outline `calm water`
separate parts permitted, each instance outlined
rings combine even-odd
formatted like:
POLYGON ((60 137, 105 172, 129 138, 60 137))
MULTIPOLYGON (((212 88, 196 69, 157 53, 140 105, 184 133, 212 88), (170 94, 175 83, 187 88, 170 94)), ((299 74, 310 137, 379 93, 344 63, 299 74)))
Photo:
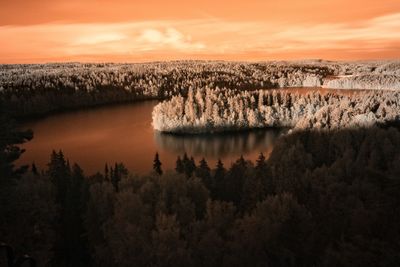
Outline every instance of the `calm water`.
MULTIPOLYGON (((76 161, 89 175, 99 171, 103 171, 105 163, 123 162, 132 172, 147 173, 152 169, 152 163, 155 153, 159 152, 164 170, 174 168, 177 156, 186 153, 190 156, 194 156, 197 162, 204 156, 211 166, 215 166, 217 160, 221 158, 227 167, 242 155, 247 159, 255 160, 261 151, 267 155, 271 152, 274 141, 279 136, 279 132, 272 129, 233 133, 191 136, 178 136, 158 133, 153 130, 151 124, 151 114, 153 106, 157 104, 157 100, 118 106, 111 106, 54 115, 34 122, 26 123, 23 127, 30 128, 34 131, 34 139, 23 146, 27 150, 20 159, 19 164, 29 164, 34 161, 39 168, 44 168, 49 161, 51 150, 62 150, 71 163, 76 161)), ((351 94, 357 92, 353 90, 338 90, 307 88, 292 88, 284 90, 296 91, 302 94, 314 90, 319 90, 324 93, 335 91, 344 94, 351 94)))
POLYGON ((98 171, 103 171, 105 163, 123 162, 131 172, 146 173, 152 169, 152 162, 155 154, 158 150, 164 169, 174 169, 177 156, 186 153, 194 156, 197 162, 204 156, 212 167, 220 157, 227 166, 242 155, 247 159, 256 159, 260 152, 269 153, 275 139, 278 135, 277 131, 269 130, 213 135, 191 136, 179 136, 162 134, 153 130, 151 124, 151 113, 156 101, 143 102, 117 106, 111 106, 54 115, 37 121, 26 123, 23 127, 30 128, 34 131, 34 139, 23 146, 26 150, 18 163, 23 164, 29 164, 34 161, 40 169, 44 168, 49 161, 51 150, 62 150, 71 163, 76 162, 84 169, 87 174, 92 174, 98 171))

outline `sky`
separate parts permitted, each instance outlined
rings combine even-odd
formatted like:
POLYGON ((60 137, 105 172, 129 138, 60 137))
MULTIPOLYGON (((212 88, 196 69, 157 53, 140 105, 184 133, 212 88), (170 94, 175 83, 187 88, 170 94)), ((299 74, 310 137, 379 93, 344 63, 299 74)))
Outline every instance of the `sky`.
POLYGON ((333 60, 400 59, 400 0, 221 0, 59 0, 0 0, 0 63, 36 63, 73 61, 96 62, 133 62, 190 59, 247 60, 251 61, 312 59, 319 58, 333 60))

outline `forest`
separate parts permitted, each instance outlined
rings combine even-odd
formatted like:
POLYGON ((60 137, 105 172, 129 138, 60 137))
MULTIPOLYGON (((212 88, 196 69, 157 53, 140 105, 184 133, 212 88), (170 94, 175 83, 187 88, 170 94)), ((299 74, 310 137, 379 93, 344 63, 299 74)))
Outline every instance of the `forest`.
POLYGON ((398 266, 400 262, 400 209, 400 152, 400 129, 386 125, 343 129, 295 131, 279 138, 268 160, 262 153, 254 163, 241 157, 230 166, 225 166, 220 160, 216 166, 209 166, 205 160, 196 163, 190 155, 185 154, 177 158, 175 170, 163 170, 162 159, 156 153, 153 168, 147 175, 140 176, 127 170, 122 163, 109 163, 95 175, 87 176, 78 164, 70 162, 61 150, 50 154, 47 169, 38 169, 35 165, 16 167, 15 160, 24 152, 18 146, 32 138, 32 132, 18 129, 13 121, 1 115, 0 162, 1 173, 0 200, 0 238, 13 248, 16 256, 28 254, 41 266, 363 266, 398 266))
POLYGON ((369 89, 388 89, 395 90, 400 89, 398 61, 375 61, 341 62, 317 60, 290 62, 280 61, 258 62, 200 61, 183 61, 128 64, 100 63, 68 63, 0 65, 0 100, 8 113, 17 118, 22 119, 46 115, 54 112, 101 105, 136 101, 146 99, 163 99, 178 95, 187 96, 189 89, 203 88, 208 87, 212 89, 223 88, 242 90, 255 90, 272 88, 295 87, 313 87, 369 89))
POLYGON ((293 62, 274 61, 268 62, 185 61, 126 64, 63 63, 28 65, 0 65, 0 266, 18 266, 23 260, 50 267, 109 266, 208 266, 269 266, 273 267, 322 266, 396 267, 400 265, 400 131, 399 62, 393 61, 338 62, 314 60, 293 62), (21 128, 21 121, 62 111, 123 102, 140 101, 147 99, 161 100, 152 113, 156 141, 168 148, 178 144, 173 140, 179 135, 162 135, 165 133, 186 134, 193 141, 179 144, 186 152, 179 156, 173 169, 166 169, 158 152, 154 156, 153 167, 144 176, 127 169, 125 163, 114 159, 104 163, 104 168, 90 175, 61 150, 52 151, 46 167, 38 167, 34 162, 22 167, 17 161, 25 151, 21 146, 34 138, 34 132, 21 128), (252 161, 242 156, 229 165, 221 160, 211 166, 206 159, 194 160, 209 146, 208 151, 245 151, 268 146, 272 143, 274 149, 252 161), (253 134, 243 148, 234 134, 214 136, 215 132, 244 130, 251 130, 253 134), (314 87, 322 89, 303 94, 283 88, 314 87), (356 89, 352 93, 323 91, 324 87, 356 89), (273 128, 280 136, 272 132, 256 134, 262 128, 273 128), (220 148, 221 138, 228 141, 220 148), (199 133, 210 135, 206 140, 199 133))
POLYGON ((305 95, 295 92, 276 90, 240 91, 224 88, 220 89, 200 88, 196 90, 190 89, 186 98, 179 95, 158 104, 153 111, 153 126, 155 130, 172 133, 202 133, 273 127, 279 128, 308 129, 316 128, 325 129, 348 128, 362 126, 368 126, 390 122, 399 121, 400 107, 400 96, 398 92, 386 91, 364 91, 348 95, 331 92, 324 94, 318 91, 310 92, 305 95))

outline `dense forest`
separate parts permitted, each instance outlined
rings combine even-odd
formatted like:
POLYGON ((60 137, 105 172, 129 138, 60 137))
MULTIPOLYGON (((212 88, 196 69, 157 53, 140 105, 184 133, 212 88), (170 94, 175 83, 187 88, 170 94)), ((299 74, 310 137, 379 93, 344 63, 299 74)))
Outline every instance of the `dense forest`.
MULTIPOLYGON (((400 139, 399 66, 397 61, 369 62, 333 62, 316 60, 301 62, 229 62, 185 61, 136 64, 81 64, 0 65, 0 266, 18 266, 23 261, 36 262, 38 266, 155 266, 283 266, 400 266, 400 260, 400 139), (138 175, 126 168, 123 162, 104 162, 104 169, 87 176, 81 167, 61 151, 52 151, 46 168, 40 170, 33 161, 30 166, 19 166, 16 162, 25 151, 19 147, 33 138, 34 132, 22 128, 10 115, 18 120, 64 110, 145 99, 163 99, 153 110, 153 127, 160 131, 179 133, 212 133, 217 131, 253 129, 248 148, 238 143, 234 134, 208 137, 188 136, 194 141, 181 144, 187 153, 177 157, 174 170, 166 170, 158 153, 154 156, 153 169, 146 175, 138 175), (273 151, 268 155, 261 155, 253 162, 241 157, 229 166, 220 160, 215 166, 210 166, 205 159, 196 162, 192 156, 204 153, 204 146, 213 146, 219 151, 219 138, 228 139, 230 145, 223 147, 227 151, 242 151, 274 142, 273 151), (323 87, 390 90, 362 91, 350 94, 333 92, 313 92, 304 94, 278 89, 282 87, 323 87), (274 127, 281 136, 258 133, 256 128, 274 127)), ((163 136, 159 133, 154 137, 167 146, 175 145, 174 135, 163 136)))
POLYGON ((309 129, 313 128, 326 129, 344 128, 382 124, 399 120, 400 108, 400 96, 398 92, 388 91, 364 91, 347 95, 331 92, 324 94, 318 91, 308 93, 304 95, 296 92, 276 90, 240 91, 225 88, 221 89, 200 88, 195 90, 190 89, 186 98, 179 95, 158 104, 153 111, 153 126, 157 131, 176 133, 202 133, 272 127, 288 127, 296 129, 309 129))
POLYGON ((86 176, 78 164, 70 162, 62 151, 52 152, 46 169, 38 170, 35 165, 16 168, 13 163, 22 153, 18 145, 32 138, 32 132, 17 130, 12 122, 1 116, 0 165, 1 170, 0 189, 0 239, 14 248, 16 257, 27 253, 37 261, 40 266, 358 266, 399 266, 400 262, 400 152, 400 130, 389 126, 348 129, 296 131, 280 138, 268 160, 261 154, 256 162, 250 162, 242 157, 229 167, 220 162, 215 166, 209 166, 204 159, 197 163, 186 153, 177 159, 175 170, 164 170, 159 156, 155 154, 153 171, 143 177, 127 171, 122 163, 106 164, 104 170, 92 176, 86 176))
POLYGON ((281 61, 273 62, 235 62, 213 61, 190 61, 160 62, 137 64, 102 64, 82 63, 15 65, 0 65, 0 100, 6 111, 15 117, 22 118, 48 114, 52 112, 108 104, 135 101, 145 99, 161 99, 180 94, 186 96, 189 89, 208 87, 212 89, 219 87, 240 90, 248 90, 287 87, 322 87, 368 89, 400 89, 398 61, 342 62, 318 61, 310 61, 287 62, 281 61))

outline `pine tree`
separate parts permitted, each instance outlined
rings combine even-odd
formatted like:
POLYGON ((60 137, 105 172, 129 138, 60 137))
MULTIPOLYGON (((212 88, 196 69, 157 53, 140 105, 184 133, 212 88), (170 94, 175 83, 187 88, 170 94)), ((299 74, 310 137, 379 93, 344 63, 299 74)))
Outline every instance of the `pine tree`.
POLYGON ((228 172, 225 178, 225 190, 222 192, 223 200, 228 201, 232 201, 237 206, 239 205, 242 197, 243 187, 245 179, 246 179, 247 163, 242 155, 231 167, 228 172))
POLYGON ((257 161, 257 164, 255 168, 249 168, 245 176, 243 184, 242 197, 240 207, 242 211, 248 210, 252 210, 260 200, 261 202, 265 196, 264 183, 264 178, 266 175, 266 168, 265 157, 261 152, 257 161))
POLYGON ((187 162, 186 160, 187 164, 185 166, 185 170, 187 177, 191 177, 196 169, 196 165, 193 157, 191 157, 187 162))
POLYGON ((115 163, 114 169, 111 169, 111 182, 113 185, 116 192, 119 192, 119 183, 121 179, 121 177, 119 171, 118 165, 119 164, 115 163))
POLYGON ((84 217, 86 213, 88 196, 89 196, 88 188, 83 171, 78 164, 73 164, 71 171, 71 175, 68 186, 65 204, 65 212, 63 215, 63 230, 64 236, 62 240, 65 251, 62 255, 65 257, 64 261, 70 266, 86 266, 89 261, 89 254, 87 240, 84 227, 84 217))
POLYGON ((48 165, 48 169, 47 173, 50 179, 55 186, 56 192, 56 196, 58 203, 62 204, 65 203, 66 192, 68 184, 70 177, 70 170, 65 159, 62 151, 60 150, 58 153, 53 150, 51 157, 50 163, 48 165))
POLYGON ((211 178, 211 174, 210 169, 205 159, 203 158, 202 158, 199 163, 199 165, 196 169, 195 173, 197 177, 201 179, 203 183, 210 192, 214 189, 213 179, 211 178))
POLYGON ((84 190, 85 181, 83 171, 78 165, 74 164, 72 170, 68 160, 65 160, 63 152, 60 150, 58 153, 53 150, 50 162, 48 165, 48 174, 55 187, 56 193, 56 200, 59 207, 59 214, 56 227, 55 255, 53 264, 57 266, 63 265, 70 266, 85 266, 88 262, 88 252, 84 244, 83 235, 84 231, 83 226, 83 217, 86 210, 86 206, 87 190, 84 190))
POLYGON ((104 176, 106 181, 110 180, 109 179, 109 170, 108 165, 106 162, 104 172, 105 176, 104 176))
POLYGON ((32 173, 36 176, 40 175, 39 174, 36 166, 34 162, 33 161, 31 168, 32 173))
POLYGON ((265 157, 262 152, 261 154, 260 152, 260 154, 257 160, 256 161, 256 169, 263 170, 266 166, 266 162, 265 157))
POLYGON ((162 175, 163 172, 161 166, 162 164, 159 158, 159 156, 158 152, 156 152, 155 157, 153 163, 153 170, 160 175, 162 175))
POLYGON ((213 178, 213 183, 215 186, 214 190, 210 192, 213 199, 219 199, 220 195, 221 196, 225 189, 225 180, 226 170, 221 160, 219 159, 216 166, 215 172, 213 178))
POLYGON ((190 160, 190 165, 192 169, 192 171, 195 171, 196 167, 195 161, 193 157, 191 155, 190 160))
POLYGON ((184 167, 183 162, 180 157, 179 155, 176 162, 176 166, 175 169, 177 173, 184 173, 184 167))

